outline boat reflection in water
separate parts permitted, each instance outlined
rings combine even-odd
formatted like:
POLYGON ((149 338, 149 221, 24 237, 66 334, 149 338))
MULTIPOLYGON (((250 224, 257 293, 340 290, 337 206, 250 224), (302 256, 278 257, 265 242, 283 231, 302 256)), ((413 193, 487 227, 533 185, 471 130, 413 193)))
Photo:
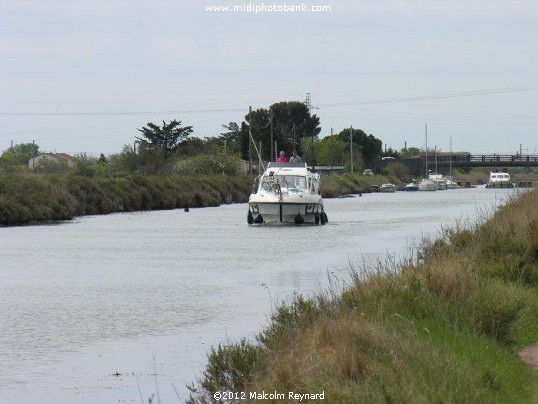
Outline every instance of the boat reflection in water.
POLYGON ((249 224, 270 223, 278 223, 301 224, 305 223, 318 224, 326 224, 328 219, 324 209, 320 188, 320 177, 318 173, 313 173, 308 170, 306 163, 271 163, 263 174, 257 178, 256 192, 250 195, 248 204, 249 208, 247 219, 249 224))

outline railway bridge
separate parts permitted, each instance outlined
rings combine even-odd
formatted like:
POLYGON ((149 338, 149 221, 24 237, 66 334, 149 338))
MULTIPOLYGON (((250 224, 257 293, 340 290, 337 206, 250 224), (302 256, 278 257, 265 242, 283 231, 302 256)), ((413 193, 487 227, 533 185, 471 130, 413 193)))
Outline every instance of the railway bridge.
MULTIPOLYGON (((430 154, 427 158, 429 170, 434 171, 436 166, 439 172, 444 173, 448 173, 450 165, 453 168, 463 168, 486 167, 501 169, 511 167, 538 167, 538 154, 503 154, 499 153, 485 154, 475 154, 458 152, 459 153, 443 153, 436 156, 430 154)), ((377 173, 392 163, 398 162, 406 166, 412 174, 417 176, 424 175, 426 157, 422 157, 398 159, 378 159, 367 166, 377 173)))

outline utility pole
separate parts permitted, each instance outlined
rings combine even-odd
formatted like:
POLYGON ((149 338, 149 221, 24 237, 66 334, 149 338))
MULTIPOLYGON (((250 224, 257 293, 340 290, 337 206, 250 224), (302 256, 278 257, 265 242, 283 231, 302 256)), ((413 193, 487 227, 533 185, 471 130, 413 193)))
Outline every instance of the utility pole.
MULTIPOLYGON (((311 144, 312 150, 312 167, 314 167, 316 163, 315 149, 314 142, 314 130, 311 135, 311 140, 312 146, 311 144)), ((305 102, 309 115, 311 112, 312 107, 311 100, 311 93, 307 93, 305 102)))
POLYGON ((350 156, 351 164, 350 173, 352 174, 354 173, 353 164, 353 141, 352 137, 353 133, 353 129, 351 125, 350 127, 350 156))
POLYGON ((428 167, 428 152, 427 135, 427 125, 425 122, 425 154, 426 172, 426 178, 430 177, 429 176, 428 167))
POLYGON ((249 164, 249 174, 252 175, 252 168, 251 149, 251 145, 252 135, 251 131, 252 125, 251 116, 252 108, 253 107, 249 106, 249 113, 248 117, 249 123, 249 146, 248 150, 249 164))
POLYGON ((271 113, 270 122, 270 146, 271 144, 270 153, 270 161, 276 161, 276 158, 273 158, 274 154, 273 147, 274 140, 273 129, 273 121, 274 113, 271 113))

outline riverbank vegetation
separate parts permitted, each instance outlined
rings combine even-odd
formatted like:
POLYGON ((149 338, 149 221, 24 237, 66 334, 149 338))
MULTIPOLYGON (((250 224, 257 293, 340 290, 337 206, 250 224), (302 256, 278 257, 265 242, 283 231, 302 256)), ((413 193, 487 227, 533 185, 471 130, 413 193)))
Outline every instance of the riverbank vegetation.
MULTIPOLYGON (((74 173, 44 174, 7 174, 0 176, 0 226, 19 225, 72 219, 76 216, 150 210, 216 206, 229 203, 246 203, 252 190, 253 177, 245 175, 196 175, 195 164, 203 164, 202 159, 189 160, 190 167, 183 167, 193 171, 193 175, 143 176, 87 176, 74 173)), ((323 183, 323 196, 328 198, 341 196, 352 193, 371 192, 370 185, 380 182, 382 177, 343 176, 325 177, 323 183)), ((79 169, 87 170, 82 165, 79 169)))
POLYGON ((517 350, 537 342, 538 328, 538 190, 525 193, 503 206, 488 220, 455 229, 444 229, 437 240, 424 242, 417 255, 397 264, 390 261, 353 270, 350 284, 342 291, 333 290, 310 299, 296 295, 291 302, 281 305, 273 314, 269 325, 252 341, 243 340, 213 348, 208 355, 208 363, 198 387, 192 386, 191 402, 212 402, 212 393, 219 391, 269 392, 324 393, 329 402, 534 402, 538 399, 538 375, 518 359, 517 350))
POLYGON ((0 225, 15 225, 71 219, 76 216, 120 212, 197 207, 217 206, 224 203, 244 202, 250 193, 252 184, 251 178, 246 176, 198 176, 194 177, 182 176, 136 176, 112 178, 90 178, 78 175, 51 174, 47 175, 21 174, 9 174, 0 176, 0 225))
POLYGON ((322 196, 325 198, 333 198, 351 194, 368 193, 372 192, 383 183, 387 182, 391 182, 398 186, 402 186, 403 182, 399 178, 378 175, 370 176, 343 174, 345 175, 333 176, 324 176, 322 179, 322 196))

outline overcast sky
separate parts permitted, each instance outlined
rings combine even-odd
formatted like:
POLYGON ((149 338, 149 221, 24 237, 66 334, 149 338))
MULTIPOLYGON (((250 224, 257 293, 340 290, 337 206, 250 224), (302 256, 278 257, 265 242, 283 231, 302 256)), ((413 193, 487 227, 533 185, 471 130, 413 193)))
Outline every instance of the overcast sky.
POLYGON ((302 1, 178 0, 83 0, 79 1, 23 0, 0 0, 0 151, 8 148, 11 140, 17 143, 36 141, 43 151, 98 154, 119 152, 124 144, 132 144, 139 128, 148 123, 176 118, 194 127, 194 135, 201 137, 219 135, 223 124, 244 119, 250 105, 255 109, 280 101, 302 100, 311 92, 313 112, 320 117, 323 136, 352 125, 376 136, 394 148, 424 145, 424 122, 428 123, 428 144, 448 151, 451 136, 454 150, 481 152, 515 152, 520 146, 538 153, 538 1, 485 0, 413 1, 303 0, 304 6, 331 6, 328 12, 224 12, 206 11, 206 6, 300 6, 302 1))

